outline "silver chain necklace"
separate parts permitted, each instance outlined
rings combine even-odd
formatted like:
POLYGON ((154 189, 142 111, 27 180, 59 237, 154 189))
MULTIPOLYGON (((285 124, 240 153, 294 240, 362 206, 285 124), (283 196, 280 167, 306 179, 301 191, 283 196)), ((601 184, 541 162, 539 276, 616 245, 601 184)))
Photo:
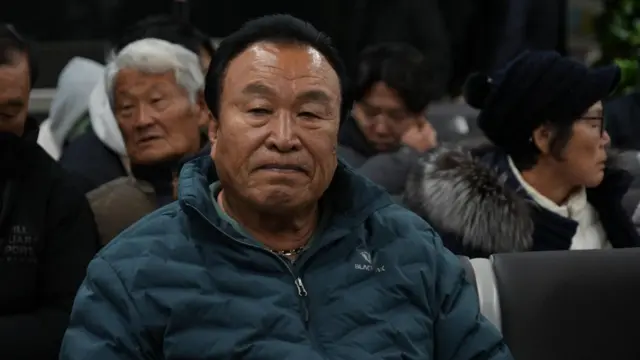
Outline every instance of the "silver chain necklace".
POLYGON ((274 253, 281 256, 287 256, 285 257, 298 255, 304 251, 306 247, 302 246, 297 248, 289 250, 270 250, 274 253))

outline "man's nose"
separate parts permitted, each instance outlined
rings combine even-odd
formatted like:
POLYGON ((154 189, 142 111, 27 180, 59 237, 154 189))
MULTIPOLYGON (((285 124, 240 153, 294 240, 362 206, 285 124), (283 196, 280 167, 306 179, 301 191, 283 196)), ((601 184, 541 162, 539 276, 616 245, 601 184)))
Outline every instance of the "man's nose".
POLYGON ((154 123, 152 116, 153 112, 149 110, 146 106, 143 105, 139 107, 137 115, 134 123, 135 127, 140 128, 144 128, 149 126, 154 123))
POLYGON ((386 119, 385 119, 381 117, 377 117, 375 120, 373 127, 374 132, 379 135, 387 135, 389 132, 389 128, 387 122, 386 124, 386 119))
POLYGON ((268 126, 270 133, 266 143, 267 147, 278 152, 288 152, 300 150, 301 146, 301 143, 297 133, 297 120, 293 114, 287 113, 283 113, 271 119, 268 126))
POLYGON ((603 144, 603 146, 608 146, 611 140, 611 139, 607 131, 605 130, 604 130, 601 137, 601 140, 603 144))

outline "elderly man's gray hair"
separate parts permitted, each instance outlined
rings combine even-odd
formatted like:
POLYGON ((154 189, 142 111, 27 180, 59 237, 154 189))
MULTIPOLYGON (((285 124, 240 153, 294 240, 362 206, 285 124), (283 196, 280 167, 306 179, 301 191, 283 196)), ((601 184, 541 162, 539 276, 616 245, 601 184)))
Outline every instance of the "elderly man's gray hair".
POLYGON ((158 74, 165 73, 170 71, 174 72, 177 84, 181 86, 186 90, 191 101, 196 102, 197 94, 204 89, 204 78, 198 56, 193 52, 179 45, 158 39, 148 38, 130 43, 117 54, 107 66, 105 84, 111 105, 114 105, 114 88, 116 76, 124 68, 134 69, 145 73, 158 74))

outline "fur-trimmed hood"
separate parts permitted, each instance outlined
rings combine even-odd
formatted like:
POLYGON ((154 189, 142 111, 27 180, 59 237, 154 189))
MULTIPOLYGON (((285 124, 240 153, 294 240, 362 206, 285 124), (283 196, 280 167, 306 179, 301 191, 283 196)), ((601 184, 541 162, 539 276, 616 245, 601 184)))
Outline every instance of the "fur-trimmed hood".
MULTIPOLYGON (((471 147, 441 147, 425 155, 414 169, 410 172, 403 200, 407 207, 425 219, 446 238, 454 238, 456 243, 465 248, 487 254, 506 252, 526 251, 533 247, 535 225, 531 215, 534 203, 530 200, 513 175, 506 164, 506 156, 490 144, 471 147)), ((615 154, 611 155, 608 167, 616 167, 617 161, 615 154)))
POLYGON ((526 199, 505 184, 509 176, 504 173, 500 174, 486 162, 486 157, 491 150, 488 145, 473 149, 441 147, 423 157, 419 163, 409 175, 404 201, 410 209, 429 221, 438 231, 457 238, 463 246, 488 253, 523 251, 531 248, 534 225, 529 214, 530 209, 526 199))

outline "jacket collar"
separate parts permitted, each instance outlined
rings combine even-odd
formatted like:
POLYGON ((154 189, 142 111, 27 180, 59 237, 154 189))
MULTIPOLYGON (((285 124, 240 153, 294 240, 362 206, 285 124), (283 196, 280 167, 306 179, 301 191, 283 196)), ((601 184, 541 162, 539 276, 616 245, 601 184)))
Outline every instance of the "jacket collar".
MULTIPOLYGON (((594 200, 599 203, 603 201, 619 203, 630 187, 633 178, 628 171, 612 166, 616 161, 611 157, 609 157, 602 182, 597 187, 593 188, 587 189, 588 198, 591 203, 594 200)), ((482 157, 482 162, 486 163, 491 168, 495 169, 500 173, 507 174, 506 185, 517 191, 522 195, 528 198, 530 198, 516 177, 511 170, 508 161, 508 156, 500 150, 494 149, 495 150, 484 153, 482 157)))
POLYGON ((354 118, 350 114, 341 125, 339 132, 339 144, 348 147, 352 149, 361 155, 367 158, 371 157, 379 153, 368 141, 354 118))
POLYGON ((9 215, 9 211, 13 205, 17 192, 15 189, 16 184, 24 169, 26 169, 31 165, 29 159, 29 154, 38 150, 37 142, 39 127, 38 121, 32 117, 27 117, 24 130, 22 137, 12 136, 9 134, 0 134, 0 137, 7 136, 7 138, 2 140, 5 144, 0 144, 0 226, 2 226, 9 215))
MULTIPOLYGON (((615 154, 611 154, 608 159, 602 182, 596 187, 586 189, 586 196, 588 203, 592 205, 598 214, 609 240, 614 247, 621 248, 640 245, 640 237, 632 226, 629 218, 621 205, 623 197, 628 190, 632 181, 632 177, 629 172, 614 165, 617 161, 615 154)), ((527 200, 532 198, 521 185, 509 167, 507 155, 499 150, 495 150, 486 154, 484 159, 492 159, 494 166, 500 173, 505 174, 505 185, 516 191, 527 200)), ((537 211, 531 214, 543 218, 545 227, 551 223, 559 225, 553 227, 555 231, 566 233, 573 233, 577 225, 575 221, 548 211, 537 211)))
POLYGON ((28 117, 26 120, 23 135, 21 136, 6 132, 0 132, 0 178, 12 178, 16 176, 29 165, 27 160, 28 156, 31 152, 40 150, 37 142, 39 127, 38 122, 34 118, 28 117))
MULTIPOLYGON (((367 179, 355 173, 353 169, 339 160, 333 179, 323 196, 325 203, 330 204, 331 219, 329 225, 330 230, 337 231, 346 230, 363 221, 374 212, 381 208, 392 204, 392 200, 384 190, 367 179)), ((185 212, 203 217, 218 229, 222 228, 221 220, 216 212, 211 199, 209 185, 218 180, 213 161, 207 154, 187 162, 181 170, 179 182, 178 197, 180 205, 185 212)))

